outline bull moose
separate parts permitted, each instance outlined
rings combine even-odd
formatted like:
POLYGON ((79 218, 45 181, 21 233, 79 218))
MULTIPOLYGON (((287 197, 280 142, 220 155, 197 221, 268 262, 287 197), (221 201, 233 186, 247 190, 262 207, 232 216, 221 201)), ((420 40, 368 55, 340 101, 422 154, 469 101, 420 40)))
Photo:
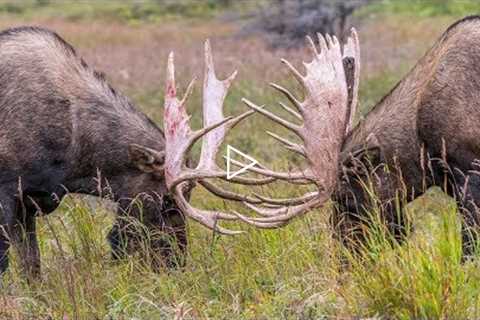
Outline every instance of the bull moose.
POLYGON ((25 271, 35 274, 39 272, 40 260, 35 231, 36 216, 54 211, 65 194, 71 192, 104 196, 103 186, 108 186, 108 195, 118 203, 117 219, 109 235, 114 258, 135 250, 135 241, 125 249, 124 241, 138 236, 122 218, 126 216, 137 218, 149 229, 163 235, 151 243, 152 250, 159 258, 158 262, 172 267, 182 262, 186 246, 185 215, 220 234, 240 233, 220 226, 219 219, 240 220, 260 228, 277 228, 333 199, 337 204, 331 217, 339 239, 347 245, 362 238, 360 227, 372 206, 362 181, 363 177, 370 177, 381 204, 381 214, 390 230, 400 238, 405 232, 405 222, 394 203, 400 189, 410 201, 431 186, 445 184, 445 190, 457 199, 464 219, 464 248, 466 255, 472 252, 474 235, 479 223, 476 208, 479 199, 480 178, 475 173, 477 155, 480 151, 475 135, 480 116, 478 96, 480 67, 480 17, 468 17, 452 25, 410 72, 356 127, 352 126, 358 98, 360 62, 358 37, 354 29, 343 48, 335 37, 319 35, 317 45, 307 36, 313 60, 305 65, 305 75, 283 60, 305 91, 305 101, 300 101, 285 88, 272 83, 273 88, 283 93, 296 110, 280 103, 300 124, 282 118, 246 99, 244 103, 250 110, 236 117, 223 117, 224 99, 236 73, 221 82, 216 78, 209 42, 205 44, 205 74, 203 86, 203 129, 192 131, 185 107, 193 85, 193 80, 182 99, 177 98, 173 53, 168 58, 164 113, 164 132, 142 113, 124 96, 109 85, 101 74, 90 68, 68 43, 52 32, 41 28, 25 27, 10 29, 0 33, 0 181, 1 223, 0 244, 0 272, 7 269, 10 243, 17 248, 25 271), (301 142, 290 141, 273 133, 269 134, 290 150, 305 158, 305 167, 293 172, 275 172, 261 165, 250 168, 251 174, 228 179, 225 171, 216 164, 216 155, 228 130, 254 113, 260 113, 293 132, 301 142), (263 196, 238 194, 214 184, 213 179, 248 185, 266 185, 281 181, 302 185, 312 185, 314 190, 296 198, 274 199, 263 196), (193 185, 200 185, 219 198, 242 202, 262 217, 246 216, 234 211, 228 213, 195 208, 189 202, 189 192, 193 185), (188 164, 191 146, 201 138, 202 144, 200 158, 195 168, 188 164))
MULTIPOLYGON (((136 249, 134 241, 125 249, 123 244, 127 238, 136 239, 138 234, 127 220, 121 218, 127 216, 137 217, 153 233, 170 235, 174 237, 180 252, 185 249, 186 240, 183 216, 168 194, 162 174, 158 170, 164 162, 164 136, 162 131, 146 116, 135 108, 127 98, 109 86, 102 74, 93 70, 78 56, 73 48, 53 32, 37 27, 21 27, 6 30, 0 33, 0 198, 1 205, 0 222, 0 271, 5 271, 8 265, 8 250, 11 244, 18 249, 24 270, 35 275, 39 272, 40 260, 35 228, 35 218, 39 213, 47 214, 55 210, 63 196, 68 192, 83 193, 100 196, 108 196, 118 202, 118 217, 108 237, 112 246, 114 258, 136 249)), ((152 250, 168 265, 177 264, 172 241, 160 236, 151 243, 152 250)))

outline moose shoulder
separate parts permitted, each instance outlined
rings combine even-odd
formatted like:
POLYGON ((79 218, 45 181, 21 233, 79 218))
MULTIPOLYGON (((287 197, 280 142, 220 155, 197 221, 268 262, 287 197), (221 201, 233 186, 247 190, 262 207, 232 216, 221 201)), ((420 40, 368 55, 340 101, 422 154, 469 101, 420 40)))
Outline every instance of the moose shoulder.
MULTIPOLYGON (((35 215, 51 213, 58 205, 61 198, 68 192, 85 193, 100 196, 105 195, 118 202, 118 217, 109 236, 115 258, 135 249, 136 230, 129 230, 127 221, 122 218, 126 215, 138 217, 139 206, 143 210, 142 221, 152 232, 165 233, 176 238, 179 248, 184 249, 186 242, 183 217, 167 194, 163 176, 155 170, 162 166, 164 159, 164 136, 162 131, 146 116, 133 106, 127 98, 109 86, 102 75, 92 69, 76 54, 75 50, 55 33, 41 28, 21 27, 0 32, 0 136, 0 224, 3 231, 0 236, 0 271, 5 271, 8 265, 8 250, 11 243, 19 250, 26 271, 38 273, 40 263, 35 231, 35 215), (132 206, 132 199, 138 199, 132 206), (127 241, 129 246, 122 247, 127 241)), ((167 265, 176 264, 170 241, 160 237, 152 242, 151 247, 159 256, 163 256, 167 265)))

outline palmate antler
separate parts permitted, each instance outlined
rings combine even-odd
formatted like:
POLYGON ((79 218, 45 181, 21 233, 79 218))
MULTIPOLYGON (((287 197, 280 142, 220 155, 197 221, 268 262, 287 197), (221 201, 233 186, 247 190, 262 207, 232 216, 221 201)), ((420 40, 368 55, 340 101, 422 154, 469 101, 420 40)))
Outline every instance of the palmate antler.
POLYGON ((305 100, 300 102, 286 89, 275 84, 271 86, 284 94, 298 111, 295 111, 281 103, 282 107, 299 119, 303 120, 303 125, 297 125, 279 117, 246 99, 242 100, 251 110, 235 117, 223 117, 223 103, 231 83, 236 75, 236 71, 224 81, 216 79, 209 41, 205 42, 205 73, 203 89, 203 129, 192 131, 189 125, 189 117, 186 112, 185 105, 193 85, 193 80, 189 85, 184 96, 180 101, 177 97, 174 76, 173 54, 169 54, 164 116, 166 144, 165 177, 167 186, 181 210, 188 216, 209 228, 224 234, 235 234, 241 232, 228 230, 218 225, 217 219, 233 220, 238 218, 247 223, 262 228, 274 228, 284 225, 293 218, 322 205, 329 199, 337 180, 339 165, 339 156, 345 135, 351 127, 357 100, 359 71, 359 47, 356 33, 354 29, 343 50, 335 37, 318 35, 320 50, 318 50, 310 37, 307 37, 314 59, 309 63, 304 63, 307 74, 303 75, 286 60, 282 60, 305 90, 305 100), (256 166, 248 169, 264 178, 235 177, 228 182, 250 185, 268 184, 278 180, 302 184, 314 184, 318 190, 297 198, 283 199, 271 199, 260 195, 248 196, 225 190, 207 180, 214 178, 226 179, 227 173, 219 168, 214 160, 227 131, 254 112, 260 113, 295 133, 303 141, 303 145, 297 144, 270 132, 266 132, 280 142, 288 149, 306 157, 308 168, 294 172, 276 172, 261 166, 256 166), (184 197, 184 190, 190 182, 198 182, 214 195, 229 200, 240 201, 263 217, 247 217, 235 212, 228 214, 223 212, 202 210, 192 207, 184 197), (203 141, 200 159, 196 169, 186 168, 185 161, 191 146, 203 136, 203 141))

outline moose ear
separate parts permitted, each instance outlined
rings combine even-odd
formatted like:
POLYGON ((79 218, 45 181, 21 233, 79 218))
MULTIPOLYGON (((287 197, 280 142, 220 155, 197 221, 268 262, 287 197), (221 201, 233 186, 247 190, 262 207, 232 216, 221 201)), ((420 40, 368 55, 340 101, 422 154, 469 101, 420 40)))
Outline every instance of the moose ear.
POLYGON ((165 155, 165 151, 158 151, 150 148, 135 144, 131 144, 128 148, 129 155, 131 163, 139 169, 144 172, 148 173, 162 171, 164 167, 165 155))

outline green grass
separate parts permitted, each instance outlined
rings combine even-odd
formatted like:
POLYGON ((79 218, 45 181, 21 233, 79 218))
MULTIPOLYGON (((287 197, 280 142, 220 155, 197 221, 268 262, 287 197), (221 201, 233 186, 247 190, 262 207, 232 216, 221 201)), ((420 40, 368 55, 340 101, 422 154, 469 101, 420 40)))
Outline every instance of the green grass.
POLYGON ((369 315, 388 315, 396 319, 462 319, 478 317, 479 278, 472 273, 476 266, 469 263, 461 264, 461 251, 460 224, 453 201, 438 199, 438 194, 430 193, 429 197, 436 197, 442 205, 425 208, 411 207, 409 211, 416 210, 416 217, 422 224, 410 236, 410 240, 404 245, 395 244, 391 245, 384 239, 389 238, 382 229, 372 228, 377 231, 371 233, 364 260, 353 260, 351 276, 353 295, 364 302, 357 311, 369 315))
POLYGON ((364 14, 380 13, 382 14, 403 15, 423 17, 448 16, 455 16, 460 17, 480 13, 480 2, 473 0, 407 0, 403 1, 399 0, 383 0, 379 1, 374 1, 369 5, 361 9, 357 14, 361 15, 364 14))
POLYGON ((75 21, 82 20, 93 20, 97 19, 110 20, 133 23, 142 22, 158 22, 174 18, 210 18, 216 15, 224 6, 221 1, 199 1, 191 0, 169 1, 154 0, 134 1, 111 1, 107 0, 93 1, 75 1, 35 0, 13 1, 7 0, 0 3, 0 12, 3 13, 17 15, 25 17, 37 16, 52 17, 61 17, 67 20, 75 21))
MULTIPOLYGON (((28 286, 14 266, 2 281, 2 295, 16 297, 16 302, 26 319, 30 317, 60 319, 65 315, 72 319, 171 319, 182 307, 187 313, 185 319, 211 318, 216 319, 320 319, 329 317, 353 315, 371 317, 380 315, 397 319, 462 319, 480 316, 480 278, 477 272, 478 265, 475 261, 464 264, 460 263, 460 246, 459 223, 454 202, 445 198, 437 191, 432 191, 410 206, 407 211, 416 218, 413 232, 405 245, 392 244, 390 236, 379 223, 372 225, 368 244, 363 253, 363 259, 351 257, 331 239, 331 234, 327 225, 328 209, 313 213, 280 230, 262 232, 247 228, 248 233, 237 237, 216 237, 194 223, 189 224, 189 248, 188 264, 185 270, 154 274, 137 255, 118 264, 111 261, 105 238, 113 215, 99 207, 94 211, 78 198, 69 198, 57 213, 41 220, 40 233, 43 267, 41 279, 28 286), (341 257, 347 254, 349 266, 341 268, 341 257)), ((196 192, 194 203, 205 208, 223 207, 222 203, 196 192)), ((231 227, 246 228, 233 223, 231 227)))

